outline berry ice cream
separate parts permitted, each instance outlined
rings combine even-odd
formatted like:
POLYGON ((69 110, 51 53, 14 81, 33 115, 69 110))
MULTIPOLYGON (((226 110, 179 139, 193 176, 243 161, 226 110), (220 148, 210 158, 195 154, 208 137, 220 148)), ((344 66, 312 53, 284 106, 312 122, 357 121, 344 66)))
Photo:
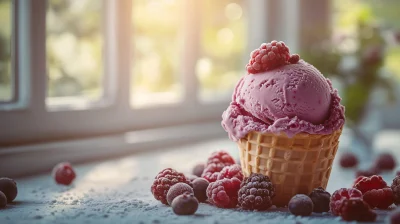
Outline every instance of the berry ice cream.
POLYGON ((222 126, 228 132, 231 139, 237 141, 253 131, 278 133, 283 132, 290 137, 302 132, 312 134, 330 134, 342 127, 344 123, 344 108, 340 103, 341 99, 329 80, 324 77, 316 68, 304 61, 299 59, 299 55, 290 55, 288 49, 283 42, 274 41, 268 44, 263 44, 260 48, 253 51, 247 68, 248 74, 241 78, 236 86, 232 98, 232 102, 222 116, 222 126))

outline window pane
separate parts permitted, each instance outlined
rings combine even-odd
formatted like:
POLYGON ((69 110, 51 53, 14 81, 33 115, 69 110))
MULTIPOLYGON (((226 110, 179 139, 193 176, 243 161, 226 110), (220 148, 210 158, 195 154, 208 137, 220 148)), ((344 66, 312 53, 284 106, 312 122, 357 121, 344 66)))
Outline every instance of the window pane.
POLYGON ((183 41, 183 36, 181 32, 181 20, 183 0, 133 0, 132 20, 133 24, 132 39, 132 64, 131 105, 137 108, 157 104, 179 102, 182 98, 182 86, 180 76, 180 67, 181 45, 183 41))
POLYGON ((48 96, 47 101, 48 105, 61 104, 74 104, 85 101, 92 101, 99 100, 103 94, 102 81, 103 68, 102 57, 103 49, 102 26, 102 1, 96 0, 48 0, 47 23, 47 54, 48 84, 48 96))
POLYGON ((227 99, 231 97, 232 91, 239 77, 244 75, 246 62, 244 53, 246 49, 247 37, 247 20, 246 15, 245 0, 204 0, 202 6, 202 11, 201 50, 200 57, 197 62, 196 67, 196 74, 200 84, 200 99, 205 101, 227 99))
POLYGON ((11 69, 11 47, 12 25, 12 7, 11 0, 0 0, 0 101, 10 101, 13 96, 13 79, 11 69))

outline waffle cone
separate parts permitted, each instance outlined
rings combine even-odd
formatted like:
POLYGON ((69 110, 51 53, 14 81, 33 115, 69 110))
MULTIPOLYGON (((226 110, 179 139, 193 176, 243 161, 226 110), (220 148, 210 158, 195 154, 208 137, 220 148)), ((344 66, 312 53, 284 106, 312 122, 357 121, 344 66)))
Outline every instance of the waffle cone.
POLYGON ((275 185, 276 195, 272 203, 277 206, 286 206, 291 198, 297 194, 309 194, 314 188, 321 187, 326 188, 330 175, 333 162, 338 148, 339 138, 342 131, 341 129, 329 135, 322 135, 302 133, 297 134, 290 139, 285 133, 278 134, 268 133, 251 132, 238 141, 240 153, 241 166, 245 176, 249 176, 252 173, 259 173, 269 176, 273 184, 275 185))

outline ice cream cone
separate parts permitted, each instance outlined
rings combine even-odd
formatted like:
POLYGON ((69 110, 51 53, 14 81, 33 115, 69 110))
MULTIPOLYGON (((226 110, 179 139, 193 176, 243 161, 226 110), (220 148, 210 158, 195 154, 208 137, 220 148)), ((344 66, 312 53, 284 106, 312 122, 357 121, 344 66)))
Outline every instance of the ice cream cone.
POLYGON ((314 188, 321 187, 326 188, 331 171, 332 166, 338 147, 339 139, 342 129, 339 129, 331 134, 324 135, 300 133, 290 138, 284 133, 277 134, 271 133, 250 132, 243 138, 238 141, 240 153, 241 166, 245 176, 249 176, 252 173, 259 173, 269 176, 276 189, 276 195, 273 201, 274 205, 279 206, 285 206, 294 195, 299 194, 309 194, 314 188))

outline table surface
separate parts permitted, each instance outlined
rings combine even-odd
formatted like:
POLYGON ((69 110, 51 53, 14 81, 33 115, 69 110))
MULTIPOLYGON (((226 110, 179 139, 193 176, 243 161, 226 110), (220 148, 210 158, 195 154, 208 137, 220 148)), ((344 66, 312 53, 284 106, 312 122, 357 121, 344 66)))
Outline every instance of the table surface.
MULTIPOLYGON (((287 209, 281 209, 273 208, 265 212, 257 212, 243 211, 239 209, 222 209, 206 204, 201 203, 198 210, 194 216, 178 216, 173 213, 171 208, 160 203, 154 199, 150 191, 151 182, 158 172, 164 168, 171 167, 188 174, 195 164, 205 161, 210 153, 219 149, 225 149, 238 159, 238 151, 236 145, 227 139, 217 139, 195 144, 166 149, 162 149, 138 153, 131 156, 112 160, 81 165, 74 167, 77 173, 77 178, 71 187, 56 185, 50 174, 46 174, 17 180, 19 193, 15 203, 11 204, 4 210, 0 210, 0 223, 164 223, 208 223, 212 224, 233 223, 278 223, 282 224, 291 223, 344 223, 340 218, 333 216, 329 213, 315 214, 309 217, 296 217, 287 212, 287 209)), ((344 170, 339 167, 336 159, 327 189, 331 193, 335 190, 342 187, 350 187, 354 179, 354 170, 344 170)), ((381 211, 377 210, 378 216, 376 223, 386 223, 389 211, 381 211)), ((390 185, 394 173, 385 173, 384 177, 390 185)), ((339 155, 343 149, 339 149, 339 155)))

